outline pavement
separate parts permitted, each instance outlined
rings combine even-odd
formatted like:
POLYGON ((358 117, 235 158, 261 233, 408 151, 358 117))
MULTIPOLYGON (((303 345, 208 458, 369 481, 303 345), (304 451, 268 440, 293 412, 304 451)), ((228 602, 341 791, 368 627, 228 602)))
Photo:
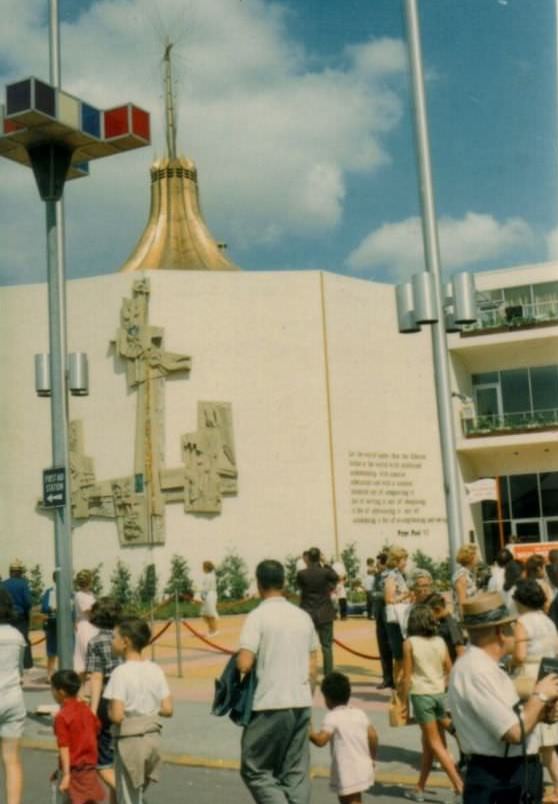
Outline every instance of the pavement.
MULTIPOLYGON (((164 723, 162 748, 169 767, 165 769, 163 782, 153 800, 174 801, 163 791, 179 773, 187 784, 200 787, 211 778, 216 791, 221 783, 225 784, 227 804, 249 800, 237 774, 226 773, 239 767, 241 730, 227 718, 217 718, 210 713, 215 679, 219 677, 229 657, 193 635, 183 627, 179 632, 182 677, 179 676, 176 629, 174 622, 153 646, 153 658, 165 669, 175 702, 175 716, 164 723), (228 796, 239 785, 239 799, 228 796)), ((420 735, 418 726, 391 728, 388 721, 389 693, 375 688, 380 679, 379 661, 352 654, 336 645, 334 655, 336 669, 350 675, 353 691, 352 703, 365 710, 379 734, 380 743, 374 797, 375 801, 402 801, 416 782, 420 757, 420 735)), ((44 644, 34 647, 35 668, 27 674, 24 685, 28 716, 23 745, 26 760, 35 770, 54 747, 51 717, 37 714, 37 706, 53 703, 44 673, 44 644)), ((335 623, 335 636, 348 647, 362 654, 377 656, 374 623, 363 617, 335 623)), ((326 804, 337 800, 328 790, 329 750, 311 747, 311 762, 315 788, 314 801, 326 804)), ((212 641, 219 647, 235 651, 244 615, 233 615, 221 618, 219 633, 212 641)), ((446 775, 434 772, 429 782, 433 802, 449 800, 451 791, 446 775)), ((321 694, 316 691, 313 706, 313 721, 318 727, 326 713, 321 694)), ((201 635, 206 633, 201 620, 192 619, 190 623, 201 635)), ((204 798, 196 793, 192 800, 220 802, 224 797, 204 798)), ((164 626, 162 622, 154 624, 154 634, 164 626)), ((457 755, 455 744, 449 748, 457 755)), ((34 797, 28 800, 35 802, 42 800, 34 797)), ((32 641, 41 636, 37 632, 32 641)))

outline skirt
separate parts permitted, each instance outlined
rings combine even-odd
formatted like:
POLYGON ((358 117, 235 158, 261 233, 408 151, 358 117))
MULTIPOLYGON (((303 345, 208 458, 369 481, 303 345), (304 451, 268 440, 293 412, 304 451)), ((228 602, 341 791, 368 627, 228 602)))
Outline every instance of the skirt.
POLYGON ((200 612, 201 616, 212 618, 218 618, 217 603, 217 593, 214 591, 208 591, 202 605, 200 612))

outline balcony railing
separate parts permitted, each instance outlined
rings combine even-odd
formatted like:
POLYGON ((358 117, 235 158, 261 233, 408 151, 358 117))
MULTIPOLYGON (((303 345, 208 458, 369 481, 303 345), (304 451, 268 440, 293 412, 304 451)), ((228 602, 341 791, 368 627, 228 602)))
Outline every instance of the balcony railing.
POLYGON ((489 330, 503 331, 540 326, 558 323, 558 298, 543 302, 512 305, 502 305, 495 309, 486 310, 478 310, 478 320, 473 324, 463 327, 462 335, 468 336, 489 330))
POLYGON ((463 432, 466 437, 472 437, 535 431, 558 428, 558 408, 550 409, 512 413, 500 415, 486 415, 462 419, 463 432))

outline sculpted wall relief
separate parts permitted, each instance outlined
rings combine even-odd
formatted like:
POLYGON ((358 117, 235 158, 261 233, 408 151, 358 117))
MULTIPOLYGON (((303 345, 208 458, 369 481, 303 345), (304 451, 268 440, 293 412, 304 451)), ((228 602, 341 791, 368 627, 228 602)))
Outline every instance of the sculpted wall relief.
POLYGON ((230 402, 198 402, 197 430, 181 436, 183 466, 167 469, 164 464, 164 379, 171 374, 188 374, 191 369, 191 357, 182 354, 164 351, 164 329, 150 325, 148 321, 149 283, 146 278, 133 282, 131 298, 123 299, 120 314, 120 326, 112 343, 117 355, 126 362, 127 387, 136 392, 136 412, 134 458, 134 472, 131 476, 96 481, 93 459, 85 454, 83 423, 77 419, 69 424, 72 513, 75 520, 84 520, 94 517, 115 519, 121 546, 163 544, 165 540, 165 504, 172 502, 183 502, 185 511, 194 514, 217 515, 221 513, 223 496, 237 494, 237 471, 233 437, 232 410, 230 402))

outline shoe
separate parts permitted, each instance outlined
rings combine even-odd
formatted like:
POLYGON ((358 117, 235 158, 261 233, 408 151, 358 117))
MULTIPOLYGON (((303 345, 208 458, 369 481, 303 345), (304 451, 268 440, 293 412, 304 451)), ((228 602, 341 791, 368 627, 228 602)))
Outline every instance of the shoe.
POLYGON ((425 802, 425 797, 424 792, 418 789, 414 789, 416 790, 411 791, 407 794, 407 798, 413 801, 418 802, 425 802))
POLYGON ((463 800, 462 793, 461 793, 454 791, 453 796, 451 800, 452 804, 462 804, 463 800))
POLYGON ((382 690, 381 689, 391 688, 392 686, 392 684, 387 683, 383 681, 382 682, 377 684, 376 687, 376 689, 382 690))

